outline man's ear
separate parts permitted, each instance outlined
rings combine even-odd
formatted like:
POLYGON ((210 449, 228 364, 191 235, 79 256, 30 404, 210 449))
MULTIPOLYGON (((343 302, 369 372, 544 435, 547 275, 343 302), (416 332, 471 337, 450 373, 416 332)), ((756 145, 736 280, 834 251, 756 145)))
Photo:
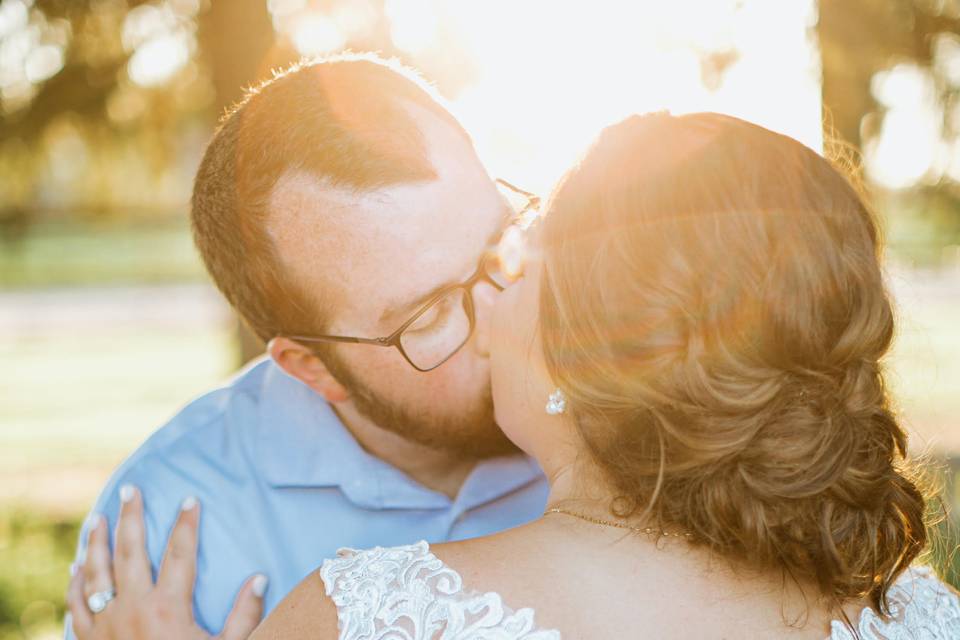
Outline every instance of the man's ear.
POLYGON ((347 389, 339 383, 319 357, 304 345, 284 337, 275 337, 267 344, 267 350, 272 359, 287 373, 312 388, 332 404, 340 403, 348 400, 350 395, 347 389))

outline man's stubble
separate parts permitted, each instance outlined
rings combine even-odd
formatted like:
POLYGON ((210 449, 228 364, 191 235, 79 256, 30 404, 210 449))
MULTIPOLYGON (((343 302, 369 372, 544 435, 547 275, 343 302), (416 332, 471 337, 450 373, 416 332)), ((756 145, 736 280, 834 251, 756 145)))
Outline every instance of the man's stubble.
POLYGON ((327 353, 324 358, 324 363, 337 380, 350 392, 353 403, 359 413, 381 428, 396 434, 408 440, 435 450, 446 452, 463 459, 483 459, 519 453, 519 449, 503 433, 495 423, 490 381, 470 406, 460 409, 455 415, 447 412, 436 411, 437 407, 410 407, 399 401, 385 399, 334 355, 327 353))

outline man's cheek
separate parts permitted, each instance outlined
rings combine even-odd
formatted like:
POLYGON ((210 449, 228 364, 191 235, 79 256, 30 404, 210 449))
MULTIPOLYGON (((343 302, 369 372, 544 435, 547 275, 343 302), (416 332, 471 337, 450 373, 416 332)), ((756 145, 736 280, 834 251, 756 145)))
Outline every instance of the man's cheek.
POLYGON ((400 353, 394 348, 384 348, 370 347, 376 349, 376 353, 368 353, 364 359, 356 363, 353 371, 362 372, 364 379, 371 380, 386 376, 405 376, 407 369, 413 370, 400 353))

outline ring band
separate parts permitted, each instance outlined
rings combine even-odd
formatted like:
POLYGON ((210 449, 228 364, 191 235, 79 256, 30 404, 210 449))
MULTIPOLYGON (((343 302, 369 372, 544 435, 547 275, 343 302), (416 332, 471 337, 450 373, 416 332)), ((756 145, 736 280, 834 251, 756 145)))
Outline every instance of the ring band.
POLYGON ((102 612, 107 607, 108 603, 116 597, 116 593, 115 589, 112 588, 92 594, 87 598, 87 605, 91 612, 95 614, 102 612))

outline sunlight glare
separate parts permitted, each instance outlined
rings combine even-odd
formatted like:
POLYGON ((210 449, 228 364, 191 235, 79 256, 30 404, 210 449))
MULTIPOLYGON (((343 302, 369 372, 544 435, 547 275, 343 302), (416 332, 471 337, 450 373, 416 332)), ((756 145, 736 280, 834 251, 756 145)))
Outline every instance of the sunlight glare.
POLYGON ((47 44, 33 49, 26 59, 24 68, 27 79, 33 83, 38 83, 53 77, 63 68, 64 62, 63 50, 59 46, 47 44))
MULTIPOLYGON (((665 110, 678 114, 699 111, 719 111, 744 118, 794 137, 818 151, 822 150, 820 68, 816 43, 811 33, 817 14, 814 0, 784 0, 775 4, 759 0, 677 0, 673 2, 599 0, 589 3, 561 3, 539 0, 518 3, 505 0, 488 0, 482 3, 444 3, 445 21, 477 67, 477 81, 452 98, 452 109, 473 135, 481 156, 496 175, 515 179, 526 188, 547 191, 601 128, 634 113, 665 110), (704 76, 710 76, 713 90, 704 84, 704 76)), ((418 2, 424 18, 431 3, 418 2)), ((412 16, 411 3, 398 3, 412 16)))
POLYGON ((122 31, 122 42, 126 51, 133 51, 139 46, 152 38, 164 36, 176 30, 178 23, 177 16, 169 5, 144 4, 133 8, 129 11, 124 19, 122 31))
POLYGON ((334 21, 325 15, 315 12, 307 12, 296 17, 292 32, 292 41, 300 55, 311 56, 331 52, 344 46, 346 40, 334 21))
POLYGON ((27 25, 29 20, 28 13, 28 5, 22 0, 4 0, 0 5, 0 39, 1 39, 23 28, 27 25))
POLYGON ((136 48, 128 63, 127 68, 130 79, 135 83, 144 87, 154 87, 162 85, 174 76, 189 60, 190 49, 188 37, 182 31, 149 39, 136 48))
POLYGON ((914 65, 901 64, 889 71, 875 76, 872 86, 873 95, 887 108, 879 135, 866 146, 867 170, 872 179, 891 189, 899 189, 909 187, 929 174, 934 167, 939 154, 940 140, 939 123, 942 116, 936 105, 934 81, 929 72, 914 65))
POLYGON ((340 31, 348 37, 356 37, 366 33, 377 20, 377 11, 368 0, 353 0, 348 4, 344 4, 337 6, 333 13, 333 19, 340 31))
POLYGON ((496 254, 501 270, 510 280, 514 280, 521 275, 526 257, 526 249, 525 234, 519 226, 511 225, 504 232, 497 246, 496 254))
POLYGON ((940 33, 934 40, 934 63, 940 74, 951 86, 960 87, 960 35, 949 33, 940 33))
POLYGON ((384 11, 391 24, 391 39, 398 48, 409 53, 417 53, 427 50, 435 41, 439 25, 438 10, 430 0, 385 0, 384 11))

